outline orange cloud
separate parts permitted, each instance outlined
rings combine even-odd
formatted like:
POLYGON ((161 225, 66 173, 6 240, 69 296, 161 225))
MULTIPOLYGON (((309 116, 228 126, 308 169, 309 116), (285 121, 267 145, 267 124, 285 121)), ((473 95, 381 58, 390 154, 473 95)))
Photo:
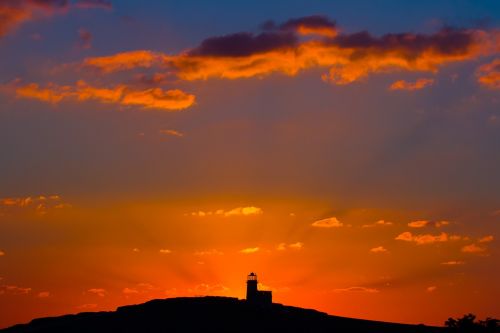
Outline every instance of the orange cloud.
POLYGON ((160 248, 159 253, 164 254, 169 254, 173 252, 169 249, 161 249, 160 248))
POLYGON ((257 252, 261 250, 260 249, 259 247, 254 247, 250 248, 246 248, 239 251, 242 253, 245 254, 252 254, 257 252))
POLYGON ((462 247, 461 251, 465 253, 482 253, 486 251, 486 248, 481 246, 479 246, 473 243, 474 244, 467 245, 462 247))
POLYGON ((101 288, 90 288, 92 289, 88 289, 87 292, 90 293, 94 294, 100 297, 104 297, 106 295, 107 291, 105 289, 101 288))
POLYGON ((50 296, 50 292, 46 291, 42 291, 37 294, 39 295, 36 295, 36 297, 41 298, 46 298, 50 296))
POLYGON ((380 226, 390 226, 394 224, 391 222, 386 221, 382 220, 380 220, 370 224, 365 224, 361 226, 364 228, 366 228, 380 226))
POLYGON ((487 64, 483 65, 479 67, 476 73, 477 78, 479 83, 484 86, 491 89, 500 89, 500 59, 496 59, 491 62, 487 64))
POLYGON ((261 215, 265 212, 261 208, 253 206, 247 206, 243 207, 238 207, 228 210, 219 209, 215 211, 202 211, 192 212, 190 216, 202 217, 216 215, 221 215, 226 217, 237 216, 246 216, 261 215))
POLYGON ((434 83, 434 79, 429 79, 421 78, 419 79, 418 79, 414 82, 409 82, 404 80, 400 80, 393 83, 391 85, 388 90, 409 90, 407 91, 419 90, 431 85, 434 83))
POLYGON ((435 243, 440 242, 445 242, 453 240, 458 240, 461 238, 460 236, 452 235, 451 236, 446 233, 442 232, 442 233, 438 235, 426 234, 418 235, 414 235, 410 232, 404 232, 400 234, 394 239, 410 242, 414 242, 419 245, 435 243))
POLYGON ((41 196, 15 197, 0 198, 0 211, 11 212, 11 213, 25 211, 30 212, 34 212, 39 215, 43 215, 47 214, 50 210, 55 210, 72 207, 71 205, 63 201, 59 195, 39 195, 41 196))
POLYGON ((78 81, 75 86, 60 86, 51 83, 45 88, 41 88, 37 83, 32 83, 15 88, 17 98, 29 98, 56 104, 64 100, 73 100, 81 102, 91 100, 95 100, 104 103, 110 103, 128 106, 137 106, 146 109, 171 110, 181 110, 189 107, 193 105, 195 101, 195 96, 177 89, 169 90, 163 90, 159 88, 140 90, 136 90, 127 86, 122 84, 111 88, 101 88, 92 86, 83 81, 78 81))
POLYGON ((466 263, 463 261, 451 260, 453 261, 449 261, 441 263, 442 265, 446 265, 451 266, 462 265, 466 263))
POLYGON ((324 228, 342 227, 344 225, 335 217, 329 217, 331 218, 327 218, 320 220, 316 221, 311 224, 313 227, 324 228))
POLYGON ((354 287, 343 288, 335 289, 332 291, 337 292, 357 292, 374 293, 378 293, 379 291, 378 289, 372 288, 362 287, 356 286, 352 286, 354 287))
POLYGON ((0 285, 0 295, 4 294, 17 295, 23 295, 31 293, 32 289, 33 288, 18 287, 20 286, 12 285, 0 285))
POLYGON ((5 254, 5 252, 1 250, 0 251, 0 256, 4 256, 5 254))
POLYGON ((110 56, 86 58, 83 62, 83 67, 94 68, 104 73, 110 73, 118 71, 134 69, 135 68, 151 68, 152 66, 161 64, 163 57, 161 54, 145 50, 138 50, 134 51, 124 52, 110 56))
MULTIPOLYGON (((497 33, 482 30, 444 29, 432 34, 418 34, 410 33, 388 34, 378 37, 366 32, 339 34, 335 24, 305 24, 307 18, 298 19, 286 30, 282 24, 280 28, 258 34, 248 33, 240 33, 208 38, 197 47, 175 55, 168 55, 147 51, 135 51, 97 58, 89 58, 84 61, 84 65, 94 67, 106 72, 140 67, 147 68, 157 64, 170 71, 180 79, 190 81, 214 78, 233 79, 261 77, 276 73, 294 76, 302 71, 315 68, 328 68, 329 72, 321 77, 324 81, 336 84, 348 84, 362 79, 373 73, 394 71, 427 72, 436 73, 440 67, 453 62, 463 61, 498 52, 496 44, 497 33), (303 34, 311 35, 311 38, 302 38, 303 34)), ((421 79, 414 83, 397 84, 395 88, 399 87, 416 89, 431 84, 431 79, 421 79)))
POLYGON ((479 243, 485 243, 492 242, 494 240, 494 236, 490 235, 483 237, 478 240, 479 243))
POLYGON ((387 253, 388 251, 387 249, 382 246, 378 246, 378 247, 371 248, 370 251, 370 252, 377 253, 387 253))
POLYGON ((78 0, 72 5, 69 0, 60 0, 56 1, 52 0, 2 0, 0 3, 0 37, 2 37, 19 25, 27 21, 34 20, 41 17, 48 17, 58 13, 64 13, 72 7, 81 9, 100 8, 106 8, 108 9, 112 7, 111 2, 104 0, 78 0))
POLYGON ((163 129, 165 130, 160 130, 159 133, 162 134, 172 136, 183 137, 184 135, 184 134, 178 131, 174 130, 169 130, 163 129))
POLYGON ((287 248, 296 250, 300 250, 303 248, 304 244, 301 242, 297 242, 295 243, 288 244, 284 243, 281 243, 275 248, 279 251, 285 251, 287 248))
POLYGON ((439 228, 443 226, 449 225, 451 223, 448 221, 433 221, 423 220, 419 220, 417 221, 413 221, 408 223, 408 226, 412 228, 413 228, 434 227, 439 228))

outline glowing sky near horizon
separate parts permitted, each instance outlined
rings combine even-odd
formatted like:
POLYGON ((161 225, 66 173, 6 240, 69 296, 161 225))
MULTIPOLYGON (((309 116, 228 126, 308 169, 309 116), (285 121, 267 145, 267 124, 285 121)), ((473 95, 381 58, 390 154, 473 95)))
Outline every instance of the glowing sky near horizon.
POLYGON ((494 1, 421 1, 413 3, 392 1, 216 1, 0 0, 0 328, 39 317, 86 311, 113 310, 118 306, 166 297, 208 295, 244 297, 246 273, 257 271, 263 288, 272 289, 275 302, 321 310, 335 315, 409 323, 442 324, 449 317, 471 312, 481 317, 499 317, 500 157, 500 5, 494 1))

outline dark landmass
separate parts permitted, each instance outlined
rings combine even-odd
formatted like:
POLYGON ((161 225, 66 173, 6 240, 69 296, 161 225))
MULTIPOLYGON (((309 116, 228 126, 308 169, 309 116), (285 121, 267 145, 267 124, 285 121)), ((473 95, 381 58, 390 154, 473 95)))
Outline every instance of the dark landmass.
POLYGON ((60 332, 69 333, 90 332, 94 333, 107 332, 153 333, 166 332, 277 332, 335 332, 344 333, 348 332, 365 333, 410 333, 445 332, 445 328, 420 325, 413 325, 390 323, 356 319, 333 316, 318 311, 282 305, 274 303, 266 306, 249 304, 245 301, 227 297, 193 297, 191 298, 177 298, 152 300, 143 304, 119 307, 115 312, 91 312, 47 318, 34 319, 30 323, 17 325, 0 331, 4 333, 32 332, 41 333, 55 333, 60 332))

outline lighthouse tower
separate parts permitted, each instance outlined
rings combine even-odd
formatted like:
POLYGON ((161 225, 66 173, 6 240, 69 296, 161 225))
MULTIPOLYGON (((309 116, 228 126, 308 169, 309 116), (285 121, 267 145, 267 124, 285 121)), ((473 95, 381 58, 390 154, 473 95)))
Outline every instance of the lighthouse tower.
POLYGON ((251 272, 247 277, 247 284, 246 299, 248 303, 263 305, 268 304, 272 304, 272 291, 258 291, 258 282, 256 273, 251 272))
POLYGON ((258 298, 258 289, 257 285, 258 283, 257 276, 255 273, 251 272, 247 277, 247 283, 246 300, 250 302, 256 302, 258 298))

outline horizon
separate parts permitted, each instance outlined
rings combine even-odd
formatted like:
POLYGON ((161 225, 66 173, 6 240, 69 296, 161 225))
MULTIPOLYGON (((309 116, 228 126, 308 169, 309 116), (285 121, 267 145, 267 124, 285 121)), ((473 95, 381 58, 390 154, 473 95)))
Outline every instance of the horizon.
POLYGON ((259 273, 259 288, 272 291, 273 302, 321 311, 332 315, 378 321, 442 326, 447 318, 474 312, 479 318, 500 317, 499 306, 500 158, 500 2, 453 1, 406 3, 395 1, 253 1, 67 0, 6 0, 0 3, 0 167, 0 313, 0 329, 42 317, 89 311, 103 311, 158 298, 215 295, 245 298, 245 276, 251 271, 259 273))

